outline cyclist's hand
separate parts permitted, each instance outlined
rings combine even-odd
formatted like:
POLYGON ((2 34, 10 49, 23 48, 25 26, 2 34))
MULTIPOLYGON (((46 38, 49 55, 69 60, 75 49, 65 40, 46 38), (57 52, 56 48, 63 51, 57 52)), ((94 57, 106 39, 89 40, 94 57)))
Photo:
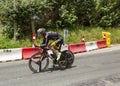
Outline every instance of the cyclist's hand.
POLYGON ((35 44, 33 44, 34 48, 41 47, 35 44))

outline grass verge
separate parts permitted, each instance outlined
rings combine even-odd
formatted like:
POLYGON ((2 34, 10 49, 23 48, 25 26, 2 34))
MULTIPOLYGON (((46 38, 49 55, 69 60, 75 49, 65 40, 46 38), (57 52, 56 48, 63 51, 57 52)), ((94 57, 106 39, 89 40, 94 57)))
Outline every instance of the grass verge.
MULTIPOLYGON (((68 34, 69 33, 66 39, 66 43, 68 44, 69 43, 81 43, 83 34, 85 37, 85 41, 87 42, 92 41, 96 41, 102 39, 102 32, 110 32, 111 34, 111 43, 114 44, 119 44, 120 42, 120 28, 108 28, 104 29, 99 27, 95 27, 94 29, 94 27, 90 27, 89 29, 89 27, 85 28, 78 27, 76 28, 71 28, 67 30, 69 30, 68 34)), ((14 48, 27 47, 31 47, 32 44, 31 39, 32 38, 26 38, 28 39, 14 41, 14 40, 3 37, 5 36, 0 35, 0 49, 9 48, 14 48)), ((53 31, 56 31, 61 34, 63 35, 61 36, 65 35, 63 33, 63 30, 57 29, 53 31)), ((37 44, 39 44, 39 40, 37 38, 37 44)))

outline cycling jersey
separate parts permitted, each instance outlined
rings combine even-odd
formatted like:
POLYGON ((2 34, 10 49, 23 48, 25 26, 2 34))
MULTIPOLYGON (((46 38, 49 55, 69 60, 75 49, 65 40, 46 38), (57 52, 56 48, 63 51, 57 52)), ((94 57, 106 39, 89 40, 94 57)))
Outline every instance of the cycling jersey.
POLYGON ((61 35, 56 32, 46 32, 46 35, 44 39, 43 38, 43 42, 41 46, 42 47, 43 47, 47 46, 50 40, 56 41, 57 42, 57 46, 64 44, 63 43, 63 39, 61 35))

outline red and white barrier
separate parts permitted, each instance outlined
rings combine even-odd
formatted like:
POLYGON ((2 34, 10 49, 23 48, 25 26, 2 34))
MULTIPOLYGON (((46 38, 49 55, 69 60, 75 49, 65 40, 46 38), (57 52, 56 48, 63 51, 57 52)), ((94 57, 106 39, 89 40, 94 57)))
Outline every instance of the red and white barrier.
POLYGON ((0 52, 0 62, 9 61, 15 60, 19 60, 22 59, 22 48, 16 48, 14 49, 1 49, 0 52))
POLYGON ((68 46, 68 50, 72 51, 74 53, 78 53, 87 51, 86 50, 85 43, 80 43, 82 44, 69 44, 68 46))
POLYGON ((83 43, 75 44, 69 44, 68 46, 68 50, 72 51, 74 53, 79 53, 93 50, 98 49, 104 48, 107 47, 106 40, 98 40, 100 41, 95 41, 83 43))
POLYGON ((6 62, 11 61, 20 60, 29 59, 31 56, 39 51, 41 51, 41 48, 17 48, 13 49, 1 49, 0 52, 0 62, 6 62))
POLYGON ((23 48, 22 51, 22 59, 29 59, 31 56, 39 51, 41 51, 41 48, 23 48))
MULTIPOLYGON (((15 49, 1 49, 0 52, 0 62, 8 61, 19 60, 29 59, 31 56, 39 51, 41 51, 41 48, 17 48, 15 49)), ((85 52, 97 49, 99 49, 107 47, 106 40, 98 40, 100 41, 95 41, 84 43, 86 42, 84 42, 77 44, 68 44, 68 46, 64 46, 63 45, 62 50, 67 49, 73 52, 74 53, 78 53, 85 52)))
POLYGON ((85 43, 86 47, 86 50, 89 51, 96 49, 98 49, 98 47, 96 43, 96 41, 91 41, 93 42, 87 42, 85 43))
POLYGON ((106 48, 107 47, 106 40, 99 40, 98 42, 97 40, 97 45, 99 49, 102 48, 106 48))

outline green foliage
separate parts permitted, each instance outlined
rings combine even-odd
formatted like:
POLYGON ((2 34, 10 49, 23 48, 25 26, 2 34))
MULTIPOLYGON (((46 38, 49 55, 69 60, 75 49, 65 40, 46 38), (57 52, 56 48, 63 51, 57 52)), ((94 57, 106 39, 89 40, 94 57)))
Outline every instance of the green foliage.
POLYGON ((0 49, 8 48, 12 47, 10 48, 17 47, 19 47, 14 43, 16 42, 12 42, 12 40, 6 38, 0 35, 0 49))
POLYGON ((57 22, 59 26, 58 25, 58 29, 60 25, 60 27, 69 27, 74 24, 77 19, 77 16, 75 14, 75 8, 71 8, 74 6, 69 6, 69 9, 68 6, 64 5, 63 5, 60 10, 60 15, 59 13, 60 19, 61 20, 57 21, 57 22))
POLYGON ((0 49, 13 48, 27 47, 30 47, 32 44, 29 39, 27 39, 16 41, 12 40, 1 35, 0 36, 0 49))
POLYGON ((88 26, 92 25, 93 19, 94 21, 94 17, 95 13, 94 15, 95 11, 96 3, 94 0, 78 0, 77 4, 76 2, 75 5, 75 11, 78 18, 78 22, 79 24, 84 26, 88 26))
POLYGON ((100 2, 98 4, 97 8, 98 12, 97 10, 98 14, 96 19, 98 19, 97 22, 98 20, 98 25, 102 27, 112 27, 119 26, 120 20, 120 14, 119 16, 120 12, 120 9, 119 11, 120 7, 120 2, 119 4, 120 1, 118 0, 100 0, 100 2))
POLYGON ((23 38, 24 37, 32 34, 32 26, 31 24, 33 20, 35 23, 35 30, 36 30, 40 27, 44 27, 56 29, 57 28, 68 28, 76 26, 89 26, 108 27, 119 27, 120 25, 120 1, 118 0, 15 0, 16 1, 14 4, 14 0, 2 0, 0 2, 0 21, 4 27, 4 33, 7 37, 12 38, 13 38, 13 31, 14 24, 16 21, 17 26, 17 30, 16 34, 18 34, 19 38, 23 38))
MULTIPOLYGON (((103 31, 108 32, 112 33, 111 34, 111 43, 113 44, 120 43, 120 28, 105 28, 105 29, 98 27, 90 27, 92 28, 88 27, 90 28, 82 27, 83 28, 79 27, 74 27, 76 28, 71 28, 71 30, 69 30, 69 33, 67 39, 66 37, 66 42, 67 44, 72 43, 81 43, 83 34, 85 37, 85 42, 94 41, 101 40, 102 38, 102 33, 103 31)), ((31 42, 30 38, 25 38, 27 39, 15 41, 7 38, 1 35, 0 36, 0 49, 7 48, 15 48, 26 47, 30 47, 32 46, 32 42, 31 42)), ((59 33, 63 35, 61 36, 65 35, 63 33, 63 30, 57 29, 53 31, 55 31, 59 32, 59 33)), ((37 36, 37 44, 41 43, 40 42, 40 41, 37 36)))
POLYGON ((11 38, 13 37, 13 33, 14 29, 9 26, 4 26, 3 28, 2 26, 3 31, 2 35, 3 33, 6 37, 11 38))
MULTIPOLYGON (((0 20, 2 21, 2 23, 10 27, 11 28, 7 28, 3 31, 5 31, 4 33, 8 32, 7 33, 11 35, 9 36, 8 34, 8 38, 9 37, 13 36, 12 37, 14 36, 12 35, 14 31, 13 30, 14 20, 17 24, 17 28, 19 28, 18 30, 19 34, 27 35, 26 34, 29 33, 28 35, 30 35, 32 33, 31 28, 31 22, 34 16, 39 16, 37 17, 42 18, 45 11, 47 11, 47 5, 46 7, 45 2, 42 2, 38 0, 31 0, 31 2, 26 0, 18 0, 20 1, 16 1, 15 6, 14 8, 13 3, 14 5, 13 0, 12 2, 11 0, 12 4, 9 4, 9 1, 5 3, 1 2, 3 5, 2 4, 1 9, 5 10, 5 12, 4 13, 0 13, 2 18, 3 14, 5 18, 0 20), (5 5, 6 4, 8 5, 5 5)), ((40 22, 35 22, 37 23, 36 25, 40 22)))

